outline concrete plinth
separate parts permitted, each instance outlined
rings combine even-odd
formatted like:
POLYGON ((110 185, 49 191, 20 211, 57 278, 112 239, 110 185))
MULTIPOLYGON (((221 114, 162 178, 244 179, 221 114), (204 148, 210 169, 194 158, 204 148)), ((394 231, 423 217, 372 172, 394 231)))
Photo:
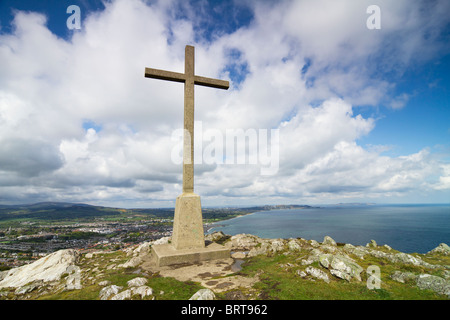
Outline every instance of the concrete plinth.
POLYGON ((176 249, 172 244, 152 245, 152 256, 153 254, 157 266, 164 266, 188 263, 195 263, 210 260, 230 258, 230 248, 225 247, 215 243, 212 243, 201 248, 176 249))
POLYGON ((174 248, 178 250, 182 249, 199 248, 204 248, 205 246, 203 223, 200 196, 194 193, 183 193, 177 197, 174 218, 172 241, 174 248))

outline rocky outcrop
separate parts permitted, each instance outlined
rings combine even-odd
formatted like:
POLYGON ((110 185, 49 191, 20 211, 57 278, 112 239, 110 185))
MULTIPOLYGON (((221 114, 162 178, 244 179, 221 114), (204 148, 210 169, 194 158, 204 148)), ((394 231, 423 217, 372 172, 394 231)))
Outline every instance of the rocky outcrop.
POLYGON ((100 290, 99 297, 102 300, 107 300, 111 297, 117 295, 119 292, 123 287, 122 287, 115 285, 110 285, 100 290))
POLYGON ((148 280, 143 277, 140 277, 127 281, 128 289, 121 291, 123 287, 115 285, 109 285, 100 290, 99 296, 100 300, 126 300, 131 299, 133 295, 139 295, 141 300, 142 299, 147 296, 151 296, 153 293, 153 289, 145 285, 148 280))
POLYGON ((324 254, 319 256, 319 261, 322 266, 329 270, 331 274, 339 278, 349 281, 352 279, 356 279, 357 281, 361 281, 360 273, 363 271, 363 268, 361 267, 355 262, 350 258, 339 255, 324 254))
MULTIPOLYGON (((364 269, 358 264, 357 259, 363 260, 368 256, 386 260, 390 263, 401 266, 415 266, 431 270, 441 269, 443 274, 447 274, 447 278, 426 274, 416 274, 409 272, 396 271, 390 275, 391 279, 403 283, 412 282, 422 289, 429 289, 441 294, 449 295, 450 290, 449 280, 450 272, 441 265, 434 265, 425 261, 418 255, 397 252, 387 245, 378 246, 375 240, 371 240, 366 246, 356 246, 349 244, 339 246, 331 237, 325 236, 322 243, 312 240, 306 240, 301 238, 293 239, 263 239, 253 235, 241 234, 231 237, 232 250, 248 250, 247 257, 263 255, 270 256, 277 253, 290 254, 297 254, 301 252, 307 252, 297 259, 299 267, 308 266, 303 270, 296 270, 296 274, 305 279, 317 279, 330 282, 329 276, 344 280, 361 282, 364 269), (322 269, 310 265, 318 262, 322 269)), ((426 254, 449 255, 450 249, 446 244, 442 243, 437 247, 426 254)), ((288 268, 296 267, 288 264, 288 268)), ((280 267, 286 268, 286 264, 280 267)))
MULTIPOLYGON (((299 238, 283 239, 264 239, 253 235, 243 234, 229 236, 222 233, 216 233, 206 238, 224 243, 231 248, 233 258, 245 263, 245 259, 258 256, 277 257, 267 260, 272 264, 280 258, 281 262, 275 266, 284 272, 291 272, 299 280, 323 282, 326 284, 338 281, 345 281, 365 284, 366 279, 375 275, 369 272, 368 265, 378 260, 382 272, 389 269, 382 266, 389 264, 390 269, 397 269, 388 275, 383 272, 381 277, 377 276, 380 283, 392 280, 410 286, 415 286, 423 290, 430 290, 450 298, 450 269, 449 265, 435 264, 442 260, 443 264, 448 262, 449 247, 443 243, 426 254, 409 254, 396 251, 386 245, 379 246, 372 240, 365 246, 344 245, 327 236, 321 242, 299 238)), ((81 256, 76 250, 61 250, 47 256, 31 264, 0 273, 0 298, 15 299, 29 299, 53 290, 58 293, 69 290, 79 290, 86 286, 97 285, 99 292, 97 298, 102 300, 154 299, 165 293, 154 294, 153 289, 148 285, 149 277, 141 263, 149 255, 152 245, 168 242, 169 238, 163 238, 156 241, 143 243, 116 252, 90 252, 81 256), (114 284, 110 278, 103 276, 109 272, 123 272, 118 268, 136 268, 128 271, 140 274, 126 283, 122 282, 114 284)), ((230 274, 237 271, 229 271, 233 260, 228 264, 224 263, 215 265, 219 270, 228 272, 224 278, 217 277, 222 274, 211 272, 209 268, 202 272, 202 278, 209 277, 202 286, 210 289, 199 290, 189 299, 194 300, 209 300, 216 299, 215 293, 219 295, 231 289, 230 274)), ((251 282, 245 283, 246 275, 240 275, 236 285, 232 283, 233 289, 252 288, 264 273, 262 268, 251 282)))
POLYGON ((215 300, 215 295, 213 291, 209 289, 201 289, 197 291, 189 300, 215 300))
POLYGON ((407 272, 395 271, 390 277, 394 280, 401 283, 405 283, 410 280, 414 280, 418 277, 413 273, 411 272, 407 272))
POLYGON ((127 257, 132 257, 128 261, 118 266, 120 268, 132 268, 136 267, 141 264, 149 253, 152 245, 155 245, 168 243, 170 237, 164 237, 154 241, 144 242, 136 247, 131 247, 125 250, 127 257))
POLYGON ((306 273, 317 279, 319 279, 329 283, 330 281, 327 274, 323 271, 317 268, 309 266, 305 270, 306 273))
POLYGON ((417 286, 421 289, 428 289, 440 294, 446 295, 449 299, 450 297, 450 281, 444 279, 440 277, 428 274, 422 274, 417 277, 417 286))
POLYGON ((450 248, 447 244, 443 243, 442 242, 439 246, 432 250, 427 253, 430 254, 437 253, 439 254, 450 255, 450 248))
POLYGON ((29 283, 36 281, 46 282, 59 281, 63 274, 71 272, 70 270, 75 264, 79 255, 77 251, 72 249, 68 249, 66 250, 61 250, 48 255, 30 264, 9 270, 1 273, 0 278, 0 288, 9 287, 21 287, 29 283))

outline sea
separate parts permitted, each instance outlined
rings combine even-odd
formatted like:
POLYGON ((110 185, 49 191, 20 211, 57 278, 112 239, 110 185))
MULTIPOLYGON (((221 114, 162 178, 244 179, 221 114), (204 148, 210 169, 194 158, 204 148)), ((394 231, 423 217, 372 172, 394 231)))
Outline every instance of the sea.
POLYGON ((441 243, 450 244, 450 204, 425 204, 379 205, 354 204, 352 205, 330 205, 298 209, 290 209, 261 211, 212 224, 208 232, 222 231, 226 234, 233 235, 244 233, 251 234, 264 238, 301 238, 322 242, 325 236, 330 236, 337 242, 358 245, 365 245, 371 240, 375 240, 379 246, 386 244, 396 250, 407 253, 425 253, 435 248, 441 243))

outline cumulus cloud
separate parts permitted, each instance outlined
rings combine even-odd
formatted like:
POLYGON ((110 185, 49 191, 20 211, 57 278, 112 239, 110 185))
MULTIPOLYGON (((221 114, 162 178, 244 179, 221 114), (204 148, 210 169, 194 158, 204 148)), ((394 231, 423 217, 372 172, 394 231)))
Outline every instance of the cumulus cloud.
POLYGON ((10 34, 0 34, 0 186, 3 203, 42 200, 81 201, 110 205, 115 204, 124 206, 173 205, 176 195, 181 192, 181 166, 171 161, 172 152, 177 143, 171 139, 173 132, 183 126, 183 85, 144 78, 144 67, 150 67, 180 72, 184 71, 184 45, 195 45, 196 73, 203 76, 233 80, 228 92, 207 88, 196 88, 196 120, 202 121, 203 130, 215 129, 225 135, 226 129, 279 129, 279 168, 274 175, 261 175, 261 164, 203 164, 196 166, 196 191, 205 197, 207 204, 235 203, 243 199, 252 203, 283 200, 289 202, 307 201, 353 197, 380 197, 432 190, 448 190, 448 166, 427 150, 397 158, 385 156, 376 148, 363 148, 357 141, 374 130, 377 120, 357 114, 353 106, 383 104, 394 109, 404 108, 408 101, 409 93, 394 95, 395 81, 409 64, 432 59, 440 49, 438 29, 444 24, 449 5, 444 1, 438 1, 429 6, 402 1, 378 1, 383 13, 382 28, 377 34, 365 28, 369 1, 287 1, 273 3, 251 1, 240 4, 253 13, 249 23, 228 31, 206 34, 197 30, 209 20, 187 2, 165 1, 152 2, 119 0, 105 3, 105 10, 87 16, 80 30, 67 39, 58 38, 46 27, 46 17, 38 13, 17 12, 14 19, 15 30, 10 34))

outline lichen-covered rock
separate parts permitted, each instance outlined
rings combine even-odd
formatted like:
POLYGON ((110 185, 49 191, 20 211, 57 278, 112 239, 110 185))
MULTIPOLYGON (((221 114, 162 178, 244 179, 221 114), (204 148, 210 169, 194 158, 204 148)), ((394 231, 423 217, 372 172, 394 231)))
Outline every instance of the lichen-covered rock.
POLYGON ((8 270, 3 272, 0 283, 0 288, 7 287, 21 287, 28 283, 35 281, 41 281, 45 282, 58 281, 63 274, 67 273, 67 269, 75 264, 79 256, 78 251, 71 249, 64 250, 60 250, 46 256, 30 264, 8 270))
POLYGON ((148 281, 146 278, 142 277, 138 277, 128 281, 127 283, 128 287, 137 287, 145 285, 148 281))
POLYGON ((323 245, 327 245, 336 246, 337 245, 335 241, 335 240, 328 236, 325 236, 323 241, 322 243, 323 245))
POLYGON ((427 254, 431 254, 436 253, 446 255, 450 255, 450 248, 447 244, 443 243, 440 243, 439 246, 428 252, 427 254))
POLYGON ((152 295, 153 293, 153 289, 147 286, 143 285, 142 286, 134 287, 130 288, 132 296, 133 295, 137 294, 141 296, 141 298, 152 295))
POLYGON ((302 265, 308 265, 313 263, 314 262, 319 261, 319 257, 324 253, 318 249, 312 249, 310 252, 309 257, 308 255, 307 259, 302 259, 301 262, 302 265))
POLYGON ((254 247, 248 252, 247 256, 249 257, 253 257, 259 255, 267 255, 269 248, 269 243, 265 242, 264 242, 257 246, 254 247))
POLYGON ((395 271, 390 277, 394 280, 398 282, 404 283, 409 280, 413 280, 417 278, 417 277, 414 273, 408 272, 395 271))
POLYGON ((366 248, 367 247, 377 248, 377 244, 375 240, 370 240, 370 242, 366 244, 366 248))
POLYGON ((273 253, 282 252, 285 248, 284 244, 284 240, 282 239, 275 239, 271 241, 270 242, 270 247, 269 249, 271 253, 273 253))
POLYGON ((134 257, 133 257, 129 260, 126 262, 117 266, 120 268, 132 268, 136 267, 142 263, 143 261, 143 257, 141 256, 136 256, 134 257))
POLYGON ((360 246, 356 247, 351 244, 345 244, 343 248, 344 251, 346 252, 354 255, 361 259, 364 259, 364 257, 367 253, 367 250, 363 247, 360 246))
POLYGON ((261 243, 262 239, 256 236, 247 234, 238 234, 231 237, 231 241, 232 247, 233 249, 242 250, 249 250, 261 243))
POLYGON ((122 287, 115 285, 111 285, 106 287, 105 287, 100 291, 99 296, 101 300, 108 300, 110 297, 115 295, 118 294, 122 287))
POLYGON ((287 244, 289 252, 290 251, 299 251, 301 250, 301 246, 298 240, 296 239, 290 239, 287 244))
POLYGON ((310 240, 309 242, 312 247, 316 248, 320 247, 320 244, 315 240, 310 240))
POLYGON ((215 299, 215 295, 213 291, 209 289, 201 289, 197 291, 189 300, 213 300, 215 299))
POLYGON ((113 296, 110 300, 123 300, 130 299, 132 294, 130 289, 127 289, 113 296))
POLYGON ((226 235, 221 231, 216 231, 218 232, 214 232, 205 236, 205 240, 214 241, 212 242, 222 241, 227 239, 231 236, 227 235, 226 235))
POLYGON ((357 263, 345 257, 339 255, 324 254, 319 257, 319 261, 322 266, 330 270, 330 273, 334 275, 339 278, 349 281, 354 278, 359 281, 361 281, 360 273, 364 270, 357 263))
POLYGON ((429 289, 439 294, 443 294, 450 298, 450 281, 444 279, 440 277, 427 274, 422 274, 417 277, 417 286, 421 289, 429 289))
POLYGON ((315 278, 322 280, 328 283, 330 281, 327 274, 323 271, 317 268, 310 266, 305 269, 306 273, 310 275, 315 278))

